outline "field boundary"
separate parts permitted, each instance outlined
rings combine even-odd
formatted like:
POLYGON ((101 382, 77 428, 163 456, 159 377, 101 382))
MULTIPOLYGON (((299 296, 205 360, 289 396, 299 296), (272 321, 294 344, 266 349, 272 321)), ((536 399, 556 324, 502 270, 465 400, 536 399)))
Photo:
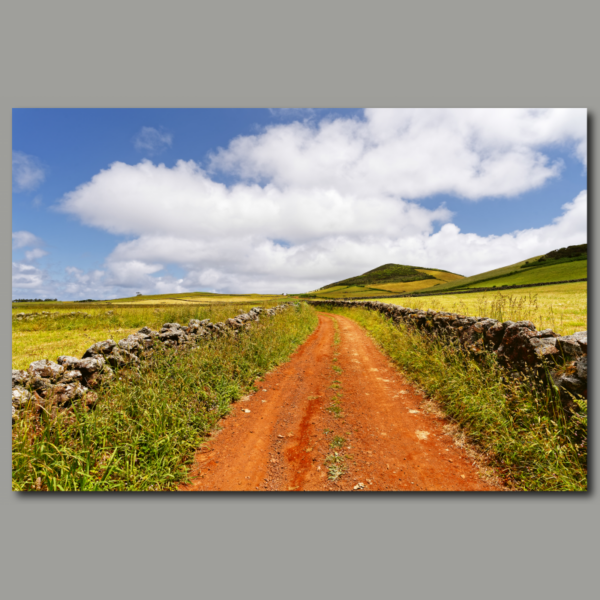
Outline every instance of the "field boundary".
POLYGON ((334 300, 354 301, 371 300, 381 300, 395 298, 405 298, 424 297, 449 295, 475 293, 491 291, 504 291, 514 289, 546 286, 580 282, 586 282, 589 278, 581 278, 583 279, 568 280, 530 284, 510 285, 498 287, 482 287, 474 289, 462 290, 459 288, 455 291, 423 293, 418 293, 380 296, 337 298, 320 298, 317 296, 309 296, 303 295, 304 298, 309 297, 315 300, 327 302, 334 300))
POLYGON ((249 312, 240 314, 223 322, 213 323, 208 319, 203 320, 191 319, 188 326, 183 326, 178 323, 165 323, 159 333, 146 326, 118 342, 109 339, 95 343, 85 351, 81 359, 71 356, 59 356, 56 363, 50 360, 43 359, 32 362, 27 370, 12 369, 12 413, 13 423, 18 420, 20 412, 32 402, 39 410, 50 407, 67 408, 75 401, 80 400, 87 406, 94 406, 99 396, 89 388, 97 388, 115 378, 113 370, 136 365, 147 355, 152 352, 156 343, 169 347, 182 346, 194 347, 201 340, 230 335, 235 336, 241 330, 249 326, 252 321, 258 321, 260 313, 272 316, 291 307, 293 303, 287 302, 268 309, 254 307, 249 312))

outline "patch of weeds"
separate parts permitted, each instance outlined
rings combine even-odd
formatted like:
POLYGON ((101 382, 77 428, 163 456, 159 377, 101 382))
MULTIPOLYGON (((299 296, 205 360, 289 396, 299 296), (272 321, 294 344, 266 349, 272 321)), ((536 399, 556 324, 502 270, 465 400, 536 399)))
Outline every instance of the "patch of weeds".
POLYGON ((337 373, 342 373, 343 371, 343 369, 337 365, 333 365, 333 370, 337 373))
POLYGON ((338 418, 342 417, 343 415, 343 411, 342 406, 339 400, 339 398, 335 398, 333 402, 327 407, 328 412, 329 412, 338 418))
POLYGON ((340 381, 336 380, 334 380, 331 385, 330 388, 333 389, 338 389, 342 387, 342 385, 340 381))
POLYGON ((339 436, 335 436, 331 442, 330 445, 331 448, 336 448, 341 449, 346 441, 343 437, 339 436))
POLYGON ((326 436, 333 432, 332 431, 331 429, 325 428, 324 431, 324 435, 326 436))
POLYGON ((325 462, 327 466, 329 478, 330 480, 334 481, 341 477, 347 471, 347 467, 345 464, 345 459, 344 455, 335 452, 326 457, 325 462))

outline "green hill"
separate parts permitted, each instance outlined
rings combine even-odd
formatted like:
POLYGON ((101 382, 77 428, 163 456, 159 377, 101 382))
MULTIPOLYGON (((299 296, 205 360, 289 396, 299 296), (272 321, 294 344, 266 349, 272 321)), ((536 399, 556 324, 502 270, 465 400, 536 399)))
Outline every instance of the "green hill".
POLYGON ((320 289, 321 291, 338 286, 370 286, 379 284, 396 283, 419 281, 428 279, 435 280, 434 276, 424 272, 422 267, 416 267, 389 263, 376 268, 361 275, 350 278, 329 284, 320 289))
POLYGON ((513 285, 521 285, 580 279, 587 278, 587 243, 550 252, 545 255, 536 256, 520 262, 459 280, 419 290, 415 293, 427 293, 457 290, 474 289, 482 287, 499 287, 513 285))
POLYGON ((448 281, 462 280, 463 276, 439 269, 426 269, 418 267, 388 263, 358 276, 329 284, 305 296, 324 298, 349 298, 393 296, 439 285, 448 281))

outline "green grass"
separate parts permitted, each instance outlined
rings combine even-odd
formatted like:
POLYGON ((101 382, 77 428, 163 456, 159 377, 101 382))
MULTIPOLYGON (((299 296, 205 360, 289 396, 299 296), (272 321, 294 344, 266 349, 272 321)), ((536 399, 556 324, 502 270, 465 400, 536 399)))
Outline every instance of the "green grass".
MULTIPOLYGON (((430 288, 426 288, 419 290, 419 293, 439 292, 448 291, 454 289, 465 288, 471 285, 482 281, 499 277, 510 274, 510 273, 519 269, 526 261, 520 261, 520 262, 472 276, 461 279, 456 281, 452 281, 440 284, 430 288)), ((531 261, 540 257, 534 257, 527 260, 531 261)))
POLYGON ((305 304, 272 317, 265 317, 235 338, 221 338, 202 343, 194 350, 159 348, 151 358, 142 362, 139 372, 134 370, 121 371, 113 383, 98 391, 99 401, 93 411, 75 406, 73 410, 42 414, 40 419, 29 408, 13 426, 13 490, 62 490, 115 491, 174 490, 180 483, 188 481, 189 469, 196 451, 207 435, 230 409, 230 404, 251 389, 256 379, 285 360, 316 326, 318 321, 315 311, 305 304))
POLYGON ((574 261, 567 259, 552 265, 546 265, 540 262, 539 266, 520 269, 511 274, 477 283, 469 285, 469 288, 501 286, 506 285, 518 285, 582 279, 587 277, 587 259, 574 261))
POLYGON ((405 376, 423 388, 460 426, 471 442, 479 446, 490 462, 514 488, 521 490, 556 491, 583 491, 587 489, 587 402, 581 399, 577 401, 582 411, 568 421, 552 388, 538 388, 536 381, 526 380, 521 382, 511 379, 502 380, 505 374, 492 353, 483 355, 476 360, 465 353, 459 347, 442 343, 439 339, 429 337, 401 323, 396 325, 378 313, 358 308, 344 308, 318 307, 325 310, 352 318, 365 328, 388 356, 402 369, 405 376))
POLYGON ((434 279, 432 275, 418 270, 423 268, 396 264, 389 263, 376 268, 361 275, 327 285, 322 290, 343 285, 357 285, 361 286, 382 283, 389 283, 405 281, 414 281, 426 279, 434 279))

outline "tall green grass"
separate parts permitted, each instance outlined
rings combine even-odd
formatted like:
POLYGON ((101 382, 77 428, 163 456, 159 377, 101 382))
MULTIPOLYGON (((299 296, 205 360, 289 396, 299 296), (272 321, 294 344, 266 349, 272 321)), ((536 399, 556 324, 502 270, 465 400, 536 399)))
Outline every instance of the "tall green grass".
POLYGON ((555 390, 532 380, 519 381, 508 378, 492 353, 488 353, 474 360, 457 345, 450 345, 439 338, 428 336, 402 323, 396 324, 378 313, 358 308, 344 308, 318 307, 351 318, 364 327, 392 360, 402 368, 407 377, 426 390, 461 427, 471 441, 479 446, 490 462, 516 489, 543 491, 583 491, 587 489, 587 402, 582 399, 576 400, 581 410, 577 416, 567 419, 555 390))
POLYGON ((92 411, 75 405, 71 411, 41 414, 41 418, 27 408, 24 415, 13 427, 13 490, 143 491, 176 489, 179 484, 188 480, 189 468, 195 452, 208 433, 229 410, 231 403, 249 391, 257 378, 288 358, 317 325, 315 310, 305 305, 299 305, 273 317, 265 317, 235 338, 225 337, 201 343, 195 350, 160 348, 136 370, 122 370, 115 381, 99 392, 99 401, 92 411))

